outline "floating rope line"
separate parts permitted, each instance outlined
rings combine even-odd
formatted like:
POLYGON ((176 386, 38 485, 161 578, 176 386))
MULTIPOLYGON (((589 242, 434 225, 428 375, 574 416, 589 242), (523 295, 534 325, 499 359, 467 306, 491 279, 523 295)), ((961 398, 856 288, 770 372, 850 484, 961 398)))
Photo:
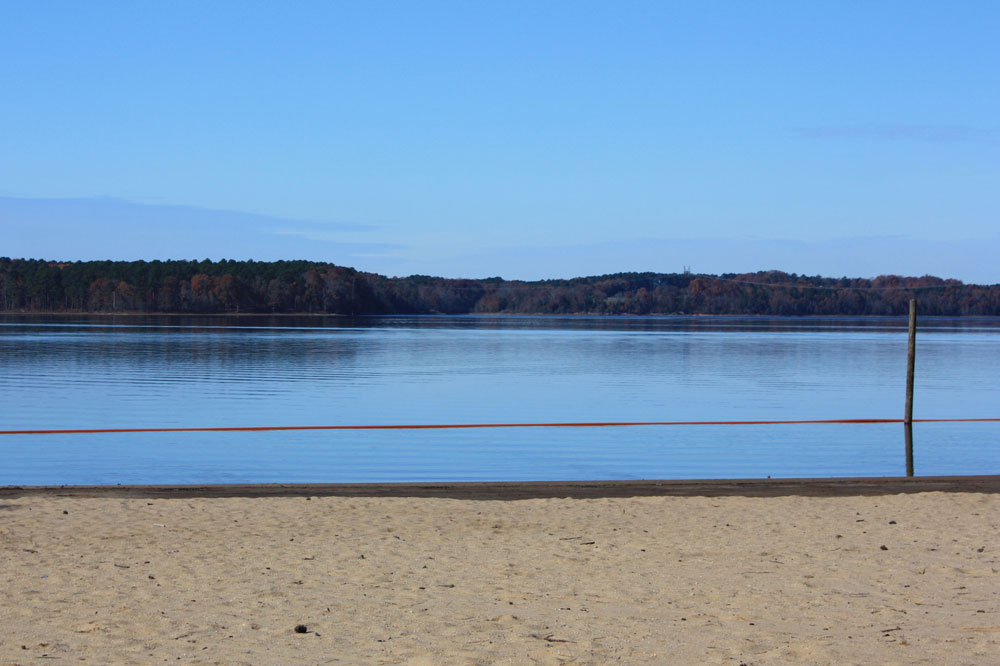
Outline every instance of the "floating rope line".
MULTIPOLYGON (((823 419, 819 420, 756 420, 734 421, 658 421, 636 422, 575 422, 553 423, 492 423, 470 424, 416 424, 279 426, 192 427, 154 428, 59 429, 11 430, 0 431, 0 435, 37 435, 70 434, 187 432, 254 432, 277 431, 340 430, 404 430, 449 429, 518 428, 548 428, 565 427, 574 428, 597 427, 660 426, 777 425, 804 424, 879 424, 904 423, 904 419, 823 419)), ((1000 418, 952 418, 948 419, 913 419, 912 423, 1000 422, 1000 418)))

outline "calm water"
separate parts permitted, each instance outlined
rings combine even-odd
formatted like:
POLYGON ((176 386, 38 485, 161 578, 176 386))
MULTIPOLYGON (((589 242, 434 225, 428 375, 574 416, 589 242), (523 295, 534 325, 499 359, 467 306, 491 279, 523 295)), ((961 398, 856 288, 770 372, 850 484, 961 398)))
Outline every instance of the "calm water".
MULTIPOLYGON (((905 319, 442 317, 329 318, 41 317, 0 316, 0 429, 525 422, 901 418, 903 410, 906 348, 905 319)), ((903 425, 710 426, 434 431, 348 431, 0 436, 0 485, 25 484, 619 479, 902 475, 905 471, 903 425)), ((915 418, 1000 417, 1000 320, 923 319, 918 336, 915 418)), ((1000 423, 983 424, 917 424, 914 428, 916 474, 1000 474, 1000 423)))

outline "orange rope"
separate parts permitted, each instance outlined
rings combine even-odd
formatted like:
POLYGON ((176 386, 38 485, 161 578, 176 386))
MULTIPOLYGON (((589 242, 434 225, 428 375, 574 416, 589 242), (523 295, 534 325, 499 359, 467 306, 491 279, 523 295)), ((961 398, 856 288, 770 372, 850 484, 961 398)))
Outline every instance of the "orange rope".
MULTIPOLYGON (((285 426, 205 427, 153 428, 84 429, 12 430, 0 431, 0 435, 130 433, 175 432, 246 432, 312 430, 408 430, 431 429, 512 428, 658 426, 709 425, 836 424, 876 424, 903 423, 904 419, 825 419, 821 420, 764 420, 742 421, 661 421, 639 422, 594 422, 453 424, 363 425, 285 426)), ((999 422, 1000 418, 966 418, 962 419, 913 419, 913 423, 999 422)))

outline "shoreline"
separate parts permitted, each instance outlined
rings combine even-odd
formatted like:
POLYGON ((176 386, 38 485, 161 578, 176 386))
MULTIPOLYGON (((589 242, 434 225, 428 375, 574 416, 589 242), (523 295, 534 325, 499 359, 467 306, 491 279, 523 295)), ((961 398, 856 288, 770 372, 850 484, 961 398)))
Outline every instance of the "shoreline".
POLYGON ((353 497, 440 498, 474 500, 509 500, 561 498, 579 499, 650 497, 781 497, 792 496, 815 497, 853 497, 934 492, 1000 494, 1000 475, 866 477, 605 481, 418 482, 390 483, 277 483, 255 484, 168 484, 0 486, 0 499, 40 496, 63 497, 158 498, 353 497))
MULTIPOLYGON (((504 318, 535 317, 558 318, 641 319, 645 318, 654 319, 682 318, 689 319, 794 319, 798 320, 825 319, 905 320, 908 314, 888 315, 842 314, 816 315, 799 315, 676 313, 619 314, 593 313, 551 313, 539 312, 523 313, 501 312, 425 313, 349 314, 310 312, 221 312, 199 313, 186 312, 106 311, 20 311, 0 310, 0 316, 58 316, 133 317, 152 316, 175 317, 225 317, 246 318, 250 317, 309 318, 374 319, 392 317, 496 317, 504 318)), ((999 320, 1000 315, 936 315, 920 314, 920 320, 999 320)))

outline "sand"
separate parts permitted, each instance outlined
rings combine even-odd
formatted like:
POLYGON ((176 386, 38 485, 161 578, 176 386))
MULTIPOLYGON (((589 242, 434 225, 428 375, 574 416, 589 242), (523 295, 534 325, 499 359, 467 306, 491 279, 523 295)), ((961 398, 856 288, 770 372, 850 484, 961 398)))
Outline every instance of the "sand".
POLYGON ((51 494, 0 497, 0 664, 671 664, 995 664, 1000 662, 1000 494, 927 492, 876 496, 550 498, 509 501, 410 497, 97 497, 51 494))

